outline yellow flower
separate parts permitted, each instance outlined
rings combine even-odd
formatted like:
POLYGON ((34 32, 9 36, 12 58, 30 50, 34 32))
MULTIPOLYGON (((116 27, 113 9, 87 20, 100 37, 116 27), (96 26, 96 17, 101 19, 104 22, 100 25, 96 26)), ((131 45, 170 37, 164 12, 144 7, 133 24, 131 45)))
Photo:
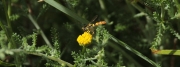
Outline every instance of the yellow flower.
POLYGON ((77 41, 78 42, 80 46, 86 46, 91 43, 92 37, 92 35, 88 32, 84 32, 83 34, 78 36, 77 41))

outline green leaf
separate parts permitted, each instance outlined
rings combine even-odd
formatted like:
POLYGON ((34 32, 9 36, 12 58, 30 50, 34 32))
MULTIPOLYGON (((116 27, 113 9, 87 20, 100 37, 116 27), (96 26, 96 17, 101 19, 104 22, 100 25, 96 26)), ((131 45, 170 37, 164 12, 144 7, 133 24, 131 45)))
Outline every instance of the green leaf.
POLYGON ((72 10, 70 10, 62 5, 58 3, 53 0, 44 0, 45 2, 59 10, 69 16, 77 20, 82 23, 88 23, 90 22, 86 20, 77 15, 76 13, 72 12, 72 10))
MULTIPOLYGON (((156 67, 161 67, 161 66, 150 59, 139 52, 133 48, 129 46, 125 43, 124 42, 119 40, 111 35, 111 38, 112 40, 120 45, 133 53, 145 60, 149 63, 155 66, 156 67)), ((118 46, 114 44, 111 44, 110 46, 117 50, 119 50, 118 46)))

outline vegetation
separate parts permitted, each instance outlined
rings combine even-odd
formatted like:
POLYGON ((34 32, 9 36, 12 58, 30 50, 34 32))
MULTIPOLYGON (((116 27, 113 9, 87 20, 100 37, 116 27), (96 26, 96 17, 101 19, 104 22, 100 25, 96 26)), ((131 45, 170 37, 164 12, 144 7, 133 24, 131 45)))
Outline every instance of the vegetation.
POLYGON ((179 36, 180 29, 180 25, 179 21, 180 17, 180 5, 178 0, 38 0, 0 0, 0 41, 0 66, 7 67, 44 67, 42 66, 51 67, 116 67, 179 67, 178 61, 179 63, 180 50, 178 50, 179 46, 180 34, 179 36))

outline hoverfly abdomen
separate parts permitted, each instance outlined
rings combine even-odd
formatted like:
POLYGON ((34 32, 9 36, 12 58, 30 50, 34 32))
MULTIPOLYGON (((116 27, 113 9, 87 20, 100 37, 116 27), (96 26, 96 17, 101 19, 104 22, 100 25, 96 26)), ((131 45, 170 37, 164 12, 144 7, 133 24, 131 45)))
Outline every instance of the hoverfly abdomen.
POLYGON ((95 26, 106 24, 106 22, 105 21, 102 21, 95 23, 95 26))
POLYGON ((104 21, 99 21, 101 22, 97 22, 94 24, 90 24, 90 22, 87 26, 83 27, 82 26, 83 31, 90 32, 88 33, 94 34, 94 27, 97 26, 102 25, 107 23, 104 21))

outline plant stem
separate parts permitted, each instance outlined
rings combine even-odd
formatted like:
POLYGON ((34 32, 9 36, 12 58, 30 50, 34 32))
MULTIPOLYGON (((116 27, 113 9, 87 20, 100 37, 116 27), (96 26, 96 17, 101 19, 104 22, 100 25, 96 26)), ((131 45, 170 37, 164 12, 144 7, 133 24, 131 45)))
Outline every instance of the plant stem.
POLYGON ((164 21, 165 12, 164 8, 164 4, 161 4, 161 21, 164 21))
POLYGON ((5 0, 2 0, 3 3, 3 6, 4 6, 5 16, 6 16, 6 21, 7 21, 7 24, 8 26, 7 27, 3 25, 7 25, 2 23, 2 22, 0 22, 1 23, 0 25, 1 25, 1 27, 6 32, 6 35, 10 43, 11 42, 11 44, 9 45, 9 48, 15 48, 16 47, 16 44, 15 41, 11 38, 12 33, 14 32, 12 31, 11 23, 9 17, 10 17, 10 13, 11 13, 11 6, 10 6, 11 5, 11 1, 8 1, 8 7, 7 7, 5 0), (8 9, 7 9, 8 8, 8 9))
POLYGON ((12 49, 10 50, 16 53, 19 53, 24 52, 22 53, 30 54, 38 56, 44 57, 51 60, 56 61, 60 64, 65 64, 70 67, 75 67, 73 65, 65 61, 60 59, 61 58, 57 58, 52 56, 46 56, 45 54, 33 52, 23 50, 19 49, 12 49))
POLYGON ((86 49, 86 47, 84 45, 82 49, 82 53, 83 55, 86 49))
MULTIPOLYGON (((115 36, 110 35, 111 40, 112 40, 122 46, 128 50, 132 52, 138 56, 145 60, 151 64, 157 67, 161 67, 161 66, 151 60, 136 50, 129 46, 125 43, 121 41, 114 37, 115 36)), ((119 47, 117 45, 111 44, 110 46, 114 47, 112 48, 119 47)))
POLYGON ((39 30, 42 37, 46 43, 50 48, 53 48, 52 45, 48 39, 45 35, 43 31, 42 31, 40 27, 34 19, 31 14, 28 14, 28 16, 31 21, 36 28, 38 30, 39 30))
POLYGON ((141 12, 147 13, 145 11, 145 10, 138 5, 137 4, 136 2, 131 2, 131 3, 135 8, 141 12))
POLYGON ((76 13, 72 12, 72 10, 70 10, 62 5, 58 3, 54 0, 44 0, 44 2, 45 2, 59 10, 69 16, 77 20, 82 23, 88 23, 90 22, 86 20, 77 15, 76 13))
POLYGON ((102 10, 104 14, 102 14, 103 19, 107 22, 109 22, 107 15, 107 11, 105 5, 104 0, 99 0, 99 3, 102 10))

